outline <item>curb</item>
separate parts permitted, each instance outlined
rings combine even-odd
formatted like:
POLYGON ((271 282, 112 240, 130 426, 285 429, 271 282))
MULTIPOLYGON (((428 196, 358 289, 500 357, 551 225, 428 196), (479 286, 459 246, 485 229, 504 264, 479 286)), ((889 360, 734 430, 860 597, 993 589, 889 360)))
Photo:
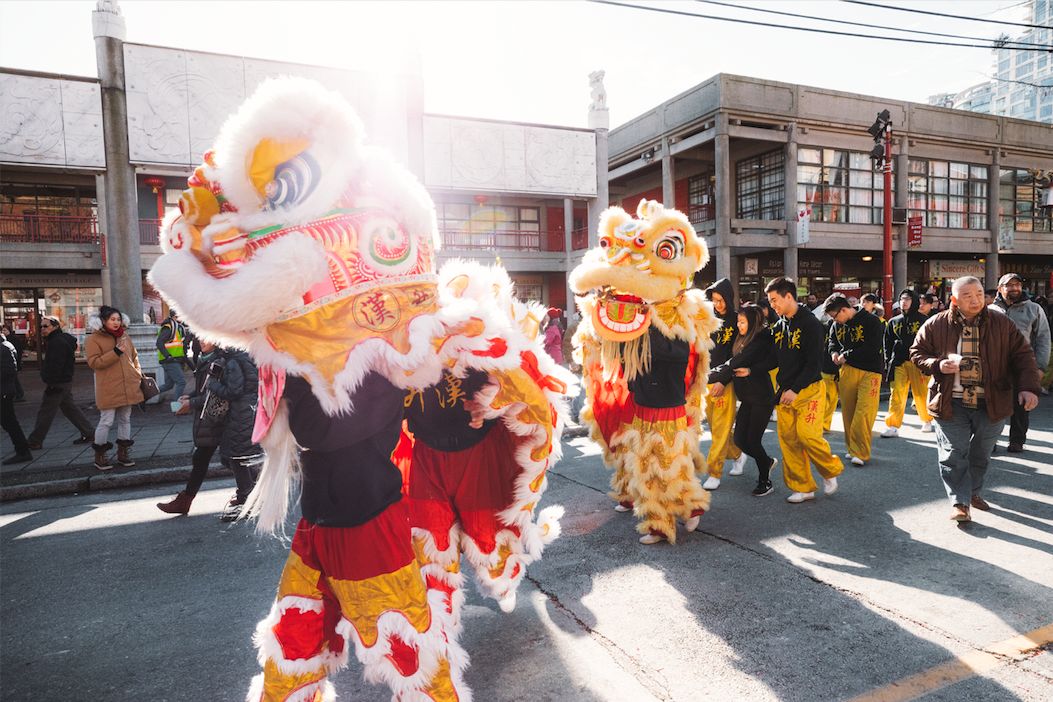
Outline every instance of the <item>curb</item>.
MULTIPOLYGON (((138 470, 119 473, 101 473, 91 476, 69 478, 7 486, 0 488, 0 502, 9 502, 33 498, 92 492, 150 485, 186 482, 192 469, 188 466, 138 470)), ((230 470, 217 464, 209 467, 205 478, 228 477, 232 475, 230 470)))

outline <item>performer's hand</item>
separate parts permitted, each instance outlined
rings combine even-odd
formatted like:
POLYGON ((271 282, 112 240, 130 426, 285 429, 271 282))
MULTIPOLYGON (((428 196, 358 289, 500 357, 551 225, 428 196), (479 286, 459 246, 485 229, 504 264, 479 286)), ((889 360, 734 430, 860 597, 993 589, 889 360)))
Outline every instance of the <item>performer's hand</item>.
POLYGON ((1025 410, 1030 412, 1038 406, 1038 397, 1033 393, 1026 391, 1020 391, 1018 394, 1018 404, 1022 405, 1025 410))
POLYGON ((833 360, 836 365, 841 366, 845 364, 846 360, 843 354, 835 353, 831 355, 833 360))
POLYGON ((780 400, 781 404, 788 405, 792 404, 798 397, 797 393, 791 390, 785 390, 782 395, 780 400))
POLYGON ((717 397, 722 396, 724 392, 726 387, 723 383, 717 382, 712 385, 709 395, 713 397, 717 397))
POLYGON ((944 359, 939 362, 939 369, 942 374, 953 375, 959 371, 959 364, 956 360, 944 359))
POLYGON ((736 377, 748 377, 751 373, 751 368, 738 368, 733 370, 736 377))
POLYGON ((466 399, 463 402, 465 409, 470 413, 471 417, 469 424, 470 428, 478 429, 482 427, 485 419, 484 413, 485 411, 485 407, 471 400, 466 399))

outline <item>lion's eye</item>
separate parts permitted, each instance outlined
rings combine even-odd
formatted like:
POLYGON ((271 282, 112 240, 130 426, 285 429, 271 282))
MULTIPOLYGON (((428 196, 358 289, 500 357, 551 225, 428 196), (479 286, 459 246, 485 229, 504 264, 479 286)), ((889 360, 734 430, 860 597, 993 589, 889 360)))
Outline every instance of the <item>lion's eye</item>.
POLYGON ((601 237, 599 241, 600 248, 606 249, 610 247, 611 243, 609 237, 601 237))
POLYGON ((641 236, 634 239, 634 244, 636 248, 643 248, 646 244, 646 239, 641 236))
POLYGON ((669 261, 679 259, 684 254, 684 236, 678 231, 672 230, 659 239, 655 245, 654 251, 659 258, 669 261))

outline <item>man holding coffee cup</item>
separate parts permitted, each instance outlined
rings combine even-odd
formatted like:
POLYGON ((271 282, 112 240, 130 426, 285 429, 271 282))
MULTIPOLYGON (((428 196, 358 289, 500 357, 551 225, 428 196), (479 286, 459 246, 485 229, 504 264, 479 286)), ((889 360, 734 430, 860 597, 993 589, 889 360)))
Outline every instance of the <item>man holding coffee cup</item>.
POLYGON ((971 521, 970 507, 985 511, 990 507, 980 495, 991 451, 1007 420, 1013 413, 1014 400, 1030 412, 1037 405, 1040 376, 1030 344, 1007 316, 986 307, 983 286, 977 278, 968 276, 953 281, 950 309, 937 314, 921 327, 911 348, 910 359, 924 374, 934 377, 929 389, 928 408, 935 419, 938 456, 942 480, 954 507, 951 519, 960 522, 971 521), (1012 388, 1019 388, 1014 399, 1012 388))

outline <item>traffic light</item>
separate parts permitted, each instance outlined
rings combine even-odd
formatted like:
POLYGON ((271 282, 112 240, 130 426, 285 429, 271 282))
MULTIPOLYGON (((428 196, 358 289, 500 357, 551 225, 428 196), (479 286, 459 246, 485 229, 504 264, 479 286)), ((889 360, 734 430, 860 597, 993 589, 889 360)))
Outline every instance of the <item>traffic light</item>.
POLYGON ((886 109, 878 113, 876 120, 867 130, 869 134, 874 138, 875 145, 871 151, 870 156, 874 164, 874 170, 880 170, 884 164, 885 150, 884 140, 886 133, 891 128, 891 113, 886 109))

